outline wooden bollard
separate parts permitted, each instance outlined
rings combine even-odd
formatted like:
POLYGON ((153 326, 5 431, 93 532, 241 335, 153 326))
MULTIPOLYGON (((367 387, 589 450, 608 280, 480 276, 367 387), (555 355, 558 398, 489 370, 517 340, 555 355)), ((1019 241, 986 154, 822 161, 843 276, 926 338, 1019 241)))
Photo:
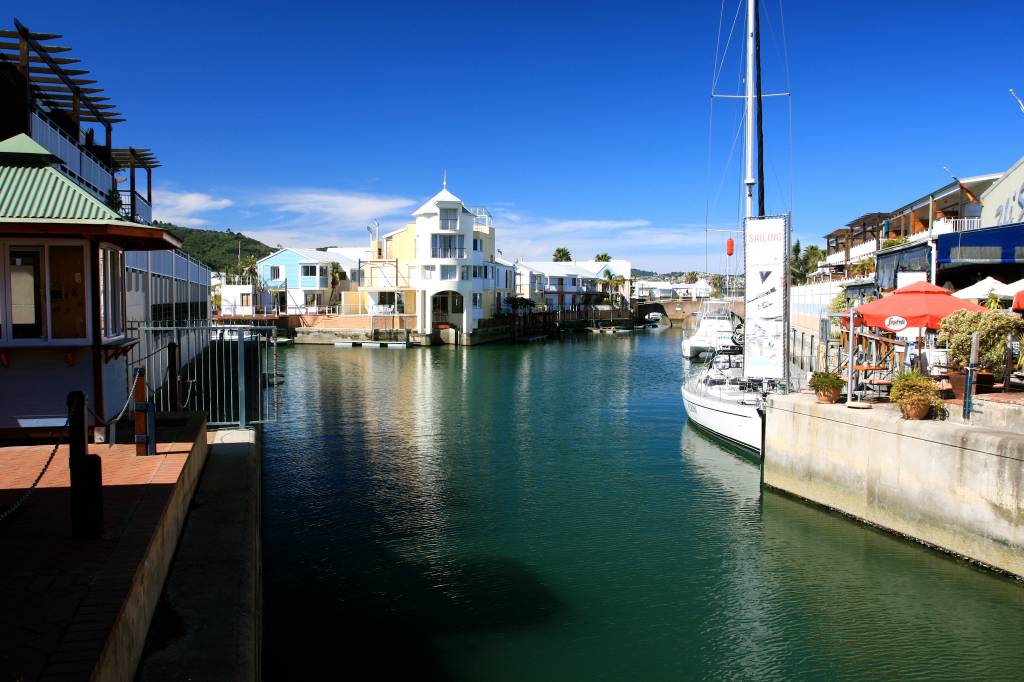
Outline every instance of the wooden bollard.
POLYGON ((85 394, 75 390, 67 395, 68 419, 68 430, 72 536, 77 539, 97 539, 103 534, 102 461, 98 455, 88 453, 88 430, 87 432, 85 394))

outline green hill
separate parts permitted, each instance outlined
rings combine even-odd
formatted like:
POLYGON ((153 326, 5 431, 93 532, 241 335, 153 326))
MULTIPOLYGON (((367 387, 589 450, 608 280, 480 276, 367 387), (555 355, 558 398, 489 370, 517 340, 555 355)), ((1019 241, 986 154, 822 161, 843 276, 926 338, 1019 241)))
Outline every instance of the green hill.
POLYGON ((215 271, 222 272, 237 264, 240 252, 242 259, 251 255, 258 259, 272 253, 275 249, 257 240, 228 230, 203 229, 183 227, 167 223, 156 222, 155 224, 166 229, 182 243, 182 250, 192 255, 215 271))

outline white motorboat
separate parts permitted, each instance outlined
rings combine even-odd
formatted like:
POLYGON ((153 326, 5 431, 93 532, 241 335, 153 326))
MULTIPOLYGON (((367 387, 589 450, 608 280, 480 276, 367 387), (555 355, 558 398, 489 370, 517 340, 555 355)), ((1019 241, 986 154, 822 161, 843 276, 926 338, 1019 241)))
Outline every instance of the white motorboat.
POLYGON ((742 378, 743 354, 738 348, 717 352, 706 365, 687 379, 681 389, 685 409, 689 420, 698 426, 760 455, 761 451, 761 418, 757 410, 764 400, 756 387, 751 385, 742 378))
POLYGON ((704 352, 709 352, 733 346, 733 334, 739 319, 728 308, 724 301, 708 301, 702 307, 700 315, 700 322, 695 333, 683 340, 681 345, 684 357, 693 358, 704 352))

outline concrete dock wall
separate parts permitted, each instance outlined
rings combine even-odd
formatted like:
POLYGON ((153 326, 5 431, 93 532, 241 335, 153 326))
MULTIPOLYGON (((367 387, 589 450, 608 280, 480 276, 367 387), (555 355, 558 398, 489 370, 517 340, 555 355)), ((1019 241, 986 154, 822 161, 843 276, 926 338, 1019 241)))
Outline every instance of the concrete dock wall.
POLYGON ((812 396, 794 394, 770 398, 767 416, 763 465, 766 485, 834 509, 876 525, 1017 576, 1024 577, 1024 433, 987 429, 947 422, 902 420, 895 405, 877 405, 871 410, 851 410, 842 405, 818 405, 812 396))

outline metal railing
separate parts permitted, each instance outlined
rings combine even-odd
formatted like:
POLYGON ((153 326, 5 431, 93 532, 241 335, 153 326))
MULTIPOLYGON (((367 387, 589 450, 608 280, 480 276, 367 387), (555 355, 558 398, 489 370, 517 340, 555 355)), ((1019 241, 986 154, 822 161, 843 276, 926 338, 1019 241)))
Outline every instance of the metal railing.
POLYGON ((152 219, 152 209, 148 201, 137 192, 133 192, 130 190, 119 190, 121 201, 121 205, 120 214, 130 220, 137 222, 150 223, 152 219), (131 197, 134 193, 135 199, 135 214, 132 215, 131 197))
POLYGON ((246 425, 277 420, 279 398, 277 386, 282 379, 278 367, 276 327, 249 325, 216 325, 205 322, 184 326, 136 326, 129 329, 128 335, 140 341, 128 354, 129 376, 135 367, 145 368, 147 393, 158 411, 184 411, 203 412, 210 426, 246 425))
POLYGON ((105 199, 106 195, 113 186, 113 173, 108 167, 69 135, 37 112, 33 111, 30 118, 30 136, 49 151, 60 158, 68 171, 78 180, 84 181, 84 186, 101 199, 105 199))

